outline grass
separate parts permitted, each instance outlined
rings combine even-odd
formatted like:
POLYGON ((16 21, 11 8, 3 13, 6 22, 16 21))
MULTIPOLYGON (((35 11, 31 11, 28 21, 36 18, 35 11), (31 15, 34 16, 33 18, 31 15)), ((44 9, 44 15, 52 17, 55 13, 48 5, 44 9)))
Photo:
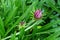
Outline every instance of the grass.
POLYGON ((0 40, 60 40, 60 0, 0 0, 0 40), (34 17, 34 13, 37 9, 38 11, 38 9, 42 11, 42 17, 39 19, 37 19, 34 17), (21 22, 24 22, 22 26, 21 23, 21 22))

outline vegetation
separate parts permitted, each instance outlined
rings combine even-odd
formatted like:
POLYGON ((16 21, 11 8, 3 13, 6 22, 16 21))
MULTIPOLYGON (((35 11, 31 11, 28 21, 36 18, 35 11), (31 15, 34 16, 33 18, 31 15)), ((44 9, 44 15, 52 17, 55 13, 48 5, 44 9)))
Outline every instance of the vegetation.
POLYGON ((0 0, 0 40, 60 40, 60 0, 0 0), (37 15, 34 13, 38 10, 39 10, 43 13, 41 13, 41 17, 38 19, 33 16, 37 15))

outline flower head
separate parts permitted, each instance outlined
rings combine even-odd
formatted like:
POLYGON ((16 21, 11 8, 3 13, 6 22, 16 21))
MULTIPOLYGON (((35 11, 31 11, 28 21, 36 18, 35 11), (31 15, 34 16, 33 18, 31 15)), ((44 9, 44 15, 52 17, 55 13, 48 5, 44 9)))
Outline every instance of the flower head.
POLYGON ((19 23, 22 25, 20 26, 24 25, 24 22, 23 21, 19 23))
POLYGON ((42 14, 42 11, 40 10, 36 10, 34 14, 34 17, 37 19, 41 18, 42 14))
POLYGON ((24 28, 25 28, 25 22, 23 21, 22 20, 19 24, 19 29, 24 28))

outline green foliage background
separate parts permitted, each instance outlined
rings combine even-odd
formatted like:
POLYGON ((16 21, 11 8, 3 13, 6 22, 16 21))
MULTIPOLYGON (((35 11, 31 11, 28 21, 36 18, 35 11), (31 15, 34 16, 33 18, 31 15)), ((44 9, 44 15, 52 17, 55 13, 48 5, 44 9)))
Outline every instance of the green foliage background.
POLYGON ((60 0, 0 0, 0 40, 60 40, 60 0), (39 19, 35 19, 34 16, 34 12, 37 10, 39 10, 37 9, 42 10, 42 17, 39 19), (24 23, 21 27, 20 22, 24 22, 24 23))

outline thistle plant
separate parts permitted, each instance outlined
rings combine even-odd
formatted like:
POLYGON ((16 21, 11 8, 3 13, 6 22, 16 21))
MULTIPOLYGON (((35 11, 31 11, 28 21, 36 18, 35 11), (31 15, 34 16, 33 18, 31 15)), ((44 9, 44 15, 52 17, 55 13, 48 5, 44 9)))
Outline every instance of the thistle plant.
POLYGON ((60 40, 60 0, 0 0, 0 40, 60 40))

